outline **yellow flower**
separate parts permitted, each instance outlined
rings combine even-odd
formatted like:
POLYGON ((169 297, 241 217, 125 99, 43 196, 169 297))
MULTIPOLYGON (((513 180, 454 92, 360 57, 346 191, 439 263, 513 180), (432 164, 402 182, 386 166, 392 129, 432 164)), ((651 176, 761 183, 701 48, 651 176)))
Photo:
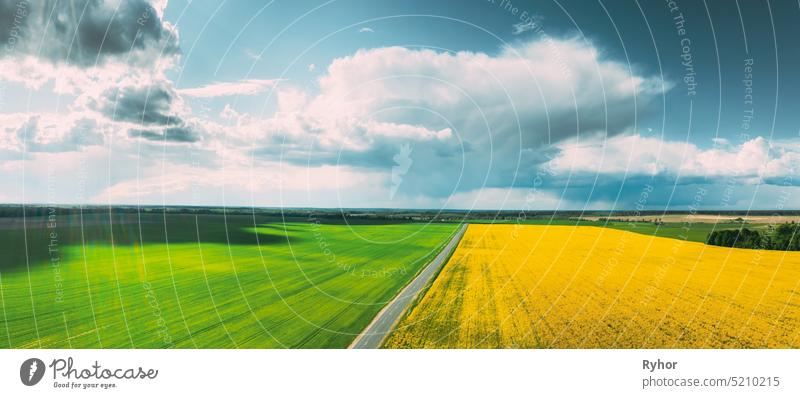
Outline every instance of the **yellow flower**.
POLYGON ((800 340, 800 253, 725 248, 598 227, 514 225, 477 225, 470 225, 455 253, 424 296, 385 343, 385 347, 533 347, 582 348, 799 347, 800 340))

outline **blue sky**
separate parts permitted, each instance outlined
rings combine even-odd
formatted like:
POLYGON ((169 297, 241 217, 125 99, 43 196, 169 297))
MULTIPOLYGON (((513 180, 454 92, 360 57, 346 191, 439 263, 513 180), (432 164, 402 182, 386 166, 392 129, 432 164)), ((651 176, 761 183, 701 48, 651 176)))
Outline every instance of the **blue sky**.
POLYGON ((800 207, 796 168, 800 165, 800 125, 797 118, 800 56, 796 49, 800 4, 791 2, 678 1, 672 2, 588 1, 265 1, 83 1, 59 3, 49 9, 40 3, 2 0, 0 110, 5 139, 0 151, 1 202, 168 204, 259 206, 539 209, 784 209, 800 207))

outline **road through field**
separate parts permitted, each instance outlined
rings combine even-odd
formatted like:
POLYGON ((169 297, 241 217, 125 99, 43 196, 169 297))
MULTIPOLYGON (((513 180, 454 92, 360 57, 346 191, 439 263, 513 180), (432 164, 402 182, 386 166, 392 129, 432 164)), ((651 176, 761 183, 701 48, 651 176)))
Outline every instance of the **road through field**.
POLYGON ((388 304, 381 310, 375 318, 353 342, 349 348, 363 349, 378 348, 404 313, 408 306, 443 265, 460 241, 468 225, 464 223, 440 253, 423 269, 417 277, 413 280, 388 304))

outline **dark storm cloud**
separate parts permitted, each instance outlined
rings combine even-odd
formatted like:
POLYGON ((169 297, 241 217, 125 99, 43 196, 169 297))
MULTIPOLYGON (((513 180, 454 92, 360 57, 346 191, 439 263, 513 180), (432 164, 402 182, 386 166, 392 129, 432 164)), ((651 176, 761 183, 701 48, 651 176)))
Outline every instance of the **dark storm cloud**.
POLYGON ((0 39, 6 44, 3 50, 5 56, 24 55, 33 55, 54 63, 64 63, 84 67, 103 63, 112 57, 130 63, 136 63, 143 66, 163 55, 177 54, 179 49, 175 30, 172 26, 159 19, 155 9, 145 0, 123 0, 113 5, 101 0, 56 1, 50 0, 33 1, 15 0, 0 0, 0 39))
POLYGON ((133 129, 128 132, 128 135, 133 138, 140 138, 152 141, 164 141, 180 143, 190 143, 200 141, 200 135, 193 129, 186 126, 180 126, 178 127, 170 127, 159 130, 147 130, 133 129))
POLYGON ((662 209, 681 210, 734 207, 737 205, 732 198, 725 195, 736 194, 736 198, 746 197, 745 192, 752 192, 751 185, 745 189, 737 183, 734 192, 725 192, 731 187, 726 185, 727 181, 722 181, 700 177, 679 177, 666 175, 652 176, 615 176, 611 179, 607 176, 567 175, 549 175, 544 177, 538 189, 557 197, 561 197, 568 203, 574 204, 579 208, 587 207, 596 208, 598 204, 603 204, 602 209, 662 209))
POLYGON ((114 87, 103 92, 96 98, 91 98, 86 101, 89 108, 100 113, 105 119, 138 125, 128 130, 128 136, 132 138, 140 138, 153 141, 167 141, 177 143, 189 143, 201 141, 201 126, 189 116, 185 111, 181 111, 180 100, 170 83, 162 81, 143 86, 114 87))
POLYGON ((91 108, 101 113, 110 119, 117 121, 122 121, 146 125, 170 126, 180 124, 181 120, 173 110, 173 102, 177 98, 168 84, 140 87, 134 87, 112 88, 102 93, 99 99, 90 100, 89 104, 91 108))

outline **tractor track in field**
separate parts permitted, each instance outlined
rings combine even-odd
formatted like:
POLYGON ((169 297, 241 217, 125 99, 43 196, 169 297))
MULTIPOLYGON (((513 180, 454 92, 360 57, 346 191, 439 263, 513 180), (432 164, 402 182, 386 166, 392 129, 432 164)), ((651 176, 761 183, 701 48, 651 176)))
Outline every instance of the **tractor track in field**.
POLYGON ((358 303, 368 295, 366 293, 336 313, 332 318, 328 320, 320 326, 319 326, 306 336, 299 342, 295 344, 292 348, 301 348, 310 341, 321 333, 323 330, 328 331, 327 327, 334 323, 338 319, 343 315, 356 304, 358 303))
POLYGON ((468 224, 463 224, 443 249, 423 269, 400 293, 381 310, 372 321, 354 340, 348 348, 360 349, 379 348, 383 342, 387 338, 406 311, 409 306, 419 294, 438 273, 457 246, 466 231, 468 224))

